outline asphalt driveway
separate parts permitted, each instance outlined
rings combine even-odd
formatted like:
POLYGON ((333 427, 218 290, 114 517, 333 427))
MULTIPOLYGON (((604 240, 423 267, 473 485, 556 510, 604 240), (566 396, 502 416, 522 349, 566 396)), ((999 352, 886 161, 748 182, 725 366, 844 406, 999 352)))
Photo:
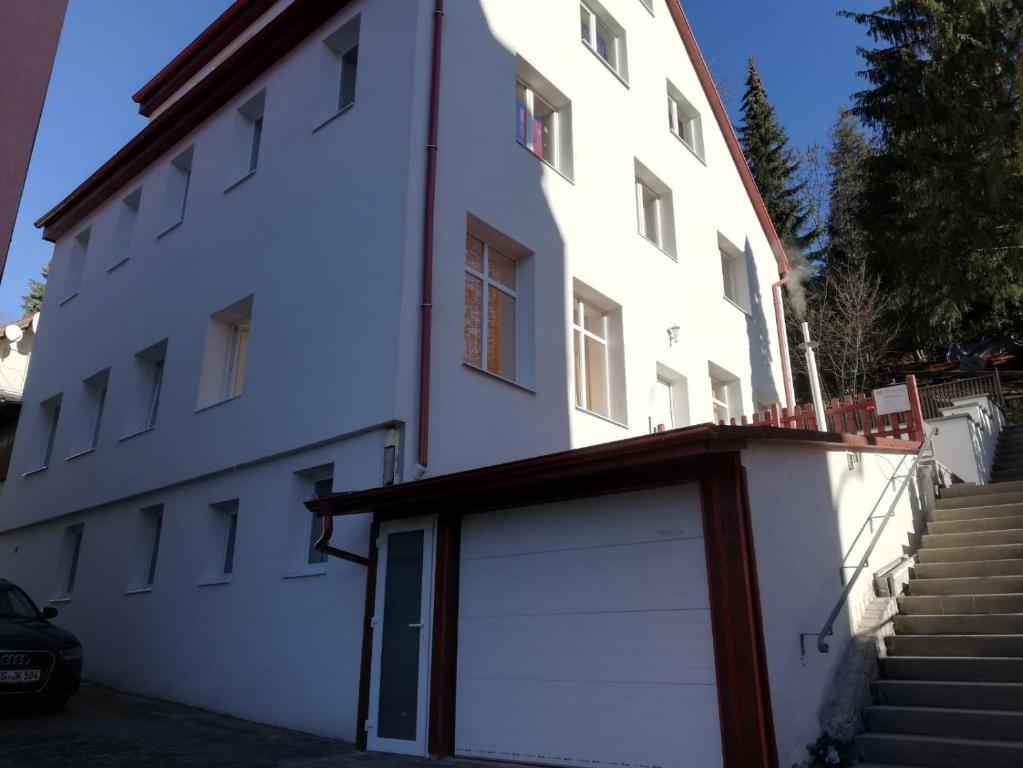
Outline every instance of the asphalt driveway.
POLYGON ((99 686, 85 684, 64 709, 57 712, 0 712, 0 765, 4 768, 138 768, 143 765, 149 768, 307 768, 436 768, 436 761, 354 751, 352 744, 255 723, 179 705, 118 692, 99 686))

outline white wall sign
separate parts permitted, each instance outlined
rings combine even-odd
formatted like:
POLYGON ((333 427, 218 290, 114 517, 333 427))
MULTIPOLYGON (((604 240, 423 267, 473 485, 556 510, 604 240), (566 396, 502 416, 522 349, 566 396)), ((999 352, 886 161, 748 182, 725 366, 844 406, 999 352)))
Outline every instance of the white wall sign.
POLYGON ((882 415, 907 412, 911 409, 907 384, 901 384, 873 390, 873 395, 877 414, 882 415))

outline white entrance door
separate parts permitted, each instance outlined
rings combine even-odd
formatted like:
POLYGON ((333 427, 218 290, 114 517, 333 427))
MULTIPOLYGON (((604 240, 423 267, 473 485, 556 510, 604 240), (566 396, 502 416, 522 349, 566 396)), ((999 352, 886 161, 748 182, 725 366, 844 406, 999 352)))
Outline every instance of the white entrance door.
POLYGON ((367 723, 367 745, 370 750, 426 756, 431 621, 434 566, 434 520, 433 516, 382 523, 380 530, 373 632, 369 719, 367 723))

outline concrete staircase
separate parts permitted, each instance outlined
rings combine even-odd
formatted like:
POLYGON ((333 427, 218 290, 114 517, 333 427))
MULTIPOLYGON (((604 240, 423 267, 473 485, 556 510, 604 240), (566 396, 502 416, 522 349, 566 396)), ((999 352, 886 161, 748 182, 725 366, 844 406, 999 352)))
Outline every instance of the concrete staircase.
POLYGON ((895 636, 886 637, 887 657, 881 660, 881 678, 873 684, 873 704, 865 709, 867 731, 857 739, 864 766, 926 766, 930 768, 1023 768, 1023 427, 1006 428, 999 443, 995 472, 999 481, 986 485, 958 485, 944 490, 924 535, 906 595, 898 598, 899 612, 894 619, 895 636))

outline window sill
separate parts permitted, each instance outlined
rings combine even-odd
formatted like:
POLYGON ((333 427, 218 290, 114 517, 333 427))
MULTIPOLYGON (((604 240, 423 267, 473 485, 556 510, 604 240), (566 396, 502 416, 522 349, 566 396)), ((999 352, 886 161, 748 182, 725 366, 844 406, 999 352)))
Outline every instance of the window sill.
POLYGON ((586 409, 580 406, 576 405, 575 410, 579 412, 624 429, 629 429, 628 424, 621 422, 586 409))
POLYGON ((113 263, 107 267, 107 272, 108 274, 113 272, 126 263, 130 258, 130 256, 124 256, 119 260, 113 263))
POLYGON ((159 233, 156 237, 157 241, 162 238, 180 226, 184 223, 184 218, 178 220, 171 224, 159 233))
POLYGON ((225 195, 252 177, 256 174, 257 169, 253 169, 242 175, 242 176, 231 183, 224 189, 223 194, 225 195))
POLYGON ((196 587, 205 587, 231 584, 231 577, 220 577, 197 582, 196 587))
POLYGON ((641 4, 649 13, 652 17, 656 17, 654 11, 652 2, 648 5, 645 0, 641 0, 641 4))
POLYGON ((72 293, 59 302, 59 306, 63 306, 71 301, 79 295, 79 291, 76 290, 72 293))
POLYGON ((675 137, 695 158, 705 166, 707 166, 707 160, 700 154, 687 142, 678 134, 670 130, 671 135, 675 137))
POLYGON ((242 395, 240 394, 198 408, 193 412, 200 413, 215 408, 218 406, 238 400, 242 395))
POLYGON ((71 595, 65 595, 64 596, 52 597, 47 601, 51 604, 65 604, 71 602, 71 595))
POLYGON ((145 587, 130 589, 124 591, 124 595, 136 595, 147 594, 152 591, 152 586, 145 586, 145 587))
POLYGON ((49 465, 45 465, 29 471, 22 474, 22 478, 27 478, 33 476, 47 470, 49 465))
POLYGON ((352 102, 333 113, 320 123, 315 126, 312 130, 312 133, 315 133, 328 124, 332 122, 341 115, 349 111, 354 107, 355 103, 352 102))
POLYGON ((747 316, 750 316, 751 314, 750 310, 746 308, 726 295, 723 295, 723 299, 729 304, 747 316))
POLYGON ((630 87, 628 81, 608 62, 586 41, 580 39, 581 44, 612 74, 628 89, 630 87))
POLYGON ((318 576, 325 575, 327 571, 327 567, 326 563, 321 563, 317 564, 311 564, 302 570, 284 573, 281 578, 288 579, 294 579, 318 576))
POLYGON ((71 461, 78 458, 88 455, 96 451, 95 447, 92 447, 85 450, 76 453, 69 456, 65 458, 65 461, 71 461))
POLYGON ((531 394, 536 394, 536 390, 524 385, 467 362, 463 361, 462 365, 466 368, 489 378, 494 379, 531 394))
POLYGON ((550 162, 536 154, 535 152, 516 138, 516 144, 520 147, 530 156, 552 170, 567 181, 574 185, 574 181, 573 179, 550 162))
POLYGON ((148 427, 133 433, 119 437, 117 442, 123 442, 143 434, 145 434, 154 430, 155 426, 153 427, 148 427))
POLYGON ((657 243, 645 235, 641 232, 637 232, 642 239, 654 247, 661 253, 677 263, 678 261, 677 256, 669 252, 663 248, 657 243))

